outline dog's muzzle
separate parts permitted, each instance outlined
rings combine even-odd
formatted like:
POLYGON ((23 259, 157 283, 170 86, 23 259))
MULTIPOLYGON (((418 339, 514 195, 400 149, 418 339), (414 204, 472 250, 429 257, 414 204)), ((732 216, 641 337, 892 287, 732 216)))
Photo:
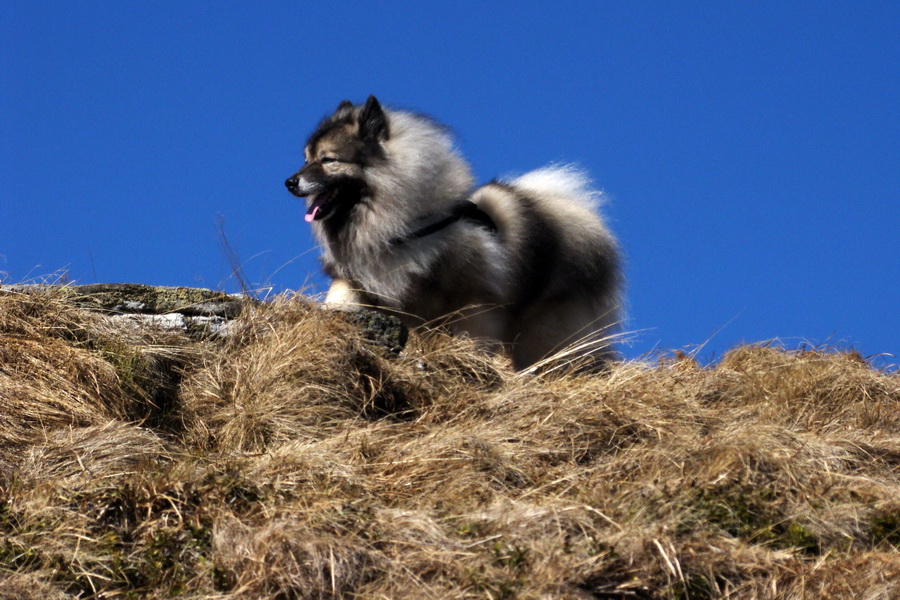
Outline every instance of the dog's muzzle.
POLYGON ((304 177, 300 176, 298 173, 285 180, 285 185, 290 192, 296 196, 303 197, 318 193, 324 190, 324 185, 318 182, 310 181, 304 177))

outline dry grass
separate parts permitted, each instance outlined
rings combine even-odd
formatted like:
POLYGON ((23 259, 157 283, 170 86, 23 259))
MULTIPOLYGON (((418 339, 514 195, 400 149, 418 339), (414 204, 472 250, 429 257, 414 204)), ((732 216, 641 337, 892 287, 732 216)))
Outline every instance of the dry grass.
POLYGON ((61 294, 0 294, 0 599, 129 598, 263 599, 324 598, 511 598, 558 599, 673 598, 891 599, 900 597, 900 375, 874 369, 855 353, 787 350, 761 346, 738 347, 714 367, 702 367, 688 357, 620 364, 603 375, 533 376, 513 373, 503 360, 479 353, 469 342, 436 334, 413 336, 403 356, 392 360, 371 349, 340 316, 317 310, 301 299, 282 298, 242 315, 231 338, 203 342, 148 328, 138 329, 74 309, 61 294))

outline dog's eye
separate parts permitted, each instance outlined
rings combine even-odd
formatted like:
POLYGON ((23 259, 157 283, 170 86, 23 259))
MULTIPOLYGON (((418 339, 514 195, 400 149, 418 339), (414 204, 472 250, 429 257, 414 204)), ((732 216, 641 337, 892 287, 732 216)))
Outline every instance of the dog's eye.
POLYGON ((341 162, 343 161, 339 158, 335 156, 324 156, 319 159, 321 163, 328 163, 341 162))

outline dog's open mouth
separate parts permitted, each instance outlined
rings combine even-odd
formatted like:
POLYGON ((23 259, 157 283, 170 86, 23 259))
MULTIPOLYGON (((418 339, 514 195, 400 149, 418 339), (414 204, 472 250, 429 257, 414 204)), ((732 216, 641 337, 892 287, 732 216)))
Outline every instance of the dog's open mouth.
POLYGON ((338 195, 340 188, 335 187, 331 189, 317 194, 311 198, 311 203, 305 216, 305 222, 311 222, 324 218, 328 216, 332 210, 334 202, 338 195))

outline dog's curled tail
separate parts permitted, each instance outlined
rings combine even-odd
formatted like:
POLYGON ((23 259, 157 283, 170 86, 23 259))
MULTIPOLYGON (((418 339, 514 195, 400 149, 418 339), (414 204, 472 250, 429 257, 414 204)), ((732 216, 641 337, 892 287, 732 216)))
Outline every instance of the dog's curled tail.
POLYGON ((491 182, 476 190, 471 199, 494 220, 500 237, 509 248, 520 249, 533 242, 538 220, 553 228, 570 232, 592 227, 602 231, 599 235, 609 237, 598 214, 598 208, 601 203, 602 194, 591 186, 591 180, 582 170, 570 165, 552 165, 512 178, 491 182))
POLYGON ((507 184, 523 192, 527 195, 542 198, 554 198, 572 202, 594 211, 601 205, 603 193, 592 187, 592 181, 584 171, 573 165, 556 164, 529 172, 508 181, 507 184))

